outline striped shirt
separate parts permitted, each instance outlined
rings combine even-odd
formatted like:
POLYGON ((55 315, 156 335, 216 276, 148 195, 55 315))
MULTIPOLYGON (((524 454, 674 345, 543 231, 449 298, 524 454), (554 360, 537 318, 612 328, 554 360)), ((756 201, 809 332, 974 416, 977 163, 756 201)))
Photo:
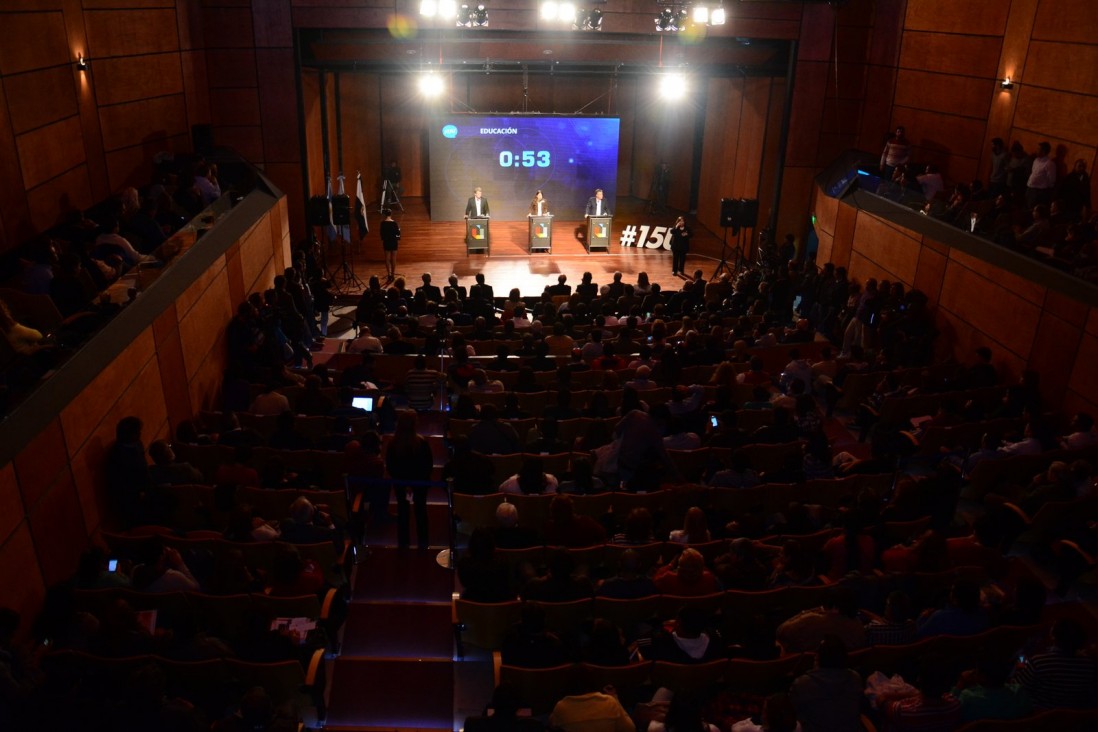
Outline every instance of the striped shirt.
POLYGON ((950 732, 960 725, 961 713, 961 703, 954 697, 948 694, 939 699, 929 701, 918 695, 890 702, 884 708, 884 716, 890 723, 889 729, 895 732, 950 732))
POLYGON ((1029 694, 1036 708, 1084 708, 1094 706, 1096 699, 1096 685, 1098 681, 1098 671, 1094 659, 1079 655, 1068 655, 1055 648, 1048 652, 1034 655, 1015 672, 1015 679, 1029 694))

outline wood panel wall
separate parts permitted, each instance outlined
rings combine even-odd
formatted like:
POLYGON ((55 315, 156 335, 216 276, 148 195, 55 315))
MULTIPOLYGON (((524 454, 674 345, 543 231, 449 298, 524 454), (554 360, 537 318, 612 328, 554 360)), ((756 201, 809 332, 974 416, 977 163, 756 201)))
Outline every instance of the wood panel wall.
POLYGON ((127 186, 148 183, 154 154, 164 151, 175 152, 191 150, 190 126, 208 119, 206 71, 192 31, 200 8, 197 0, 128 0, 124 4, 107 0, 30 0, 0 8, 0 24, 6 37, 0 47, 0 175, 6 184, 0 192, 1 251, 16 247, 76 210, 86 207, 127 186), (81 72, 74 64, 81 55, 89 60, 89 69, 81 72))
POLYGON ((0 580, 5 588, 3 604, 17 609, 28 624, 41 606, 47 588, 71 577, 83 552, 104 521, 104 463, 119 418, 132 415, 144 421, 144 443, 170 436, 178 423, 204 409, 217 409, 227 355, 223 332, 238 304, 248 292, 265 288, 289 261, 290 233, 286 201, 284 197, 198 278, 102 371, 9 463, 0 467, 0 580))
POLYGON ((990 139, 1018 140, 1032 153, 1040 141, 1051 142, 1063 176, 1078 158, 1084 160, 1091 171, 1098 162, 1098 74, 1098 14, 1088 0, 985 0, 958 5, 944 0, 907 0, 889 127, 905 125, 918 162, 939 164, 948 180, 959 182, 988 176, 990 139), (1012 90, 1002 90, 999 82, 1008 76, 1016 83, 1012 90))
POLYGON ((940 358, 952 357, 965 364, 972 361, 975 347, 990 346, 1003 379, 1014 380, 1027 368, 1039 372, 1042 394, 1051 409, 1098 411, 1098 371, 1093 367, 1098 353, 1098 309, 988 264, 982 260, 922 234, 816 191, 813 206, 820 242, 818 262, 831 262, 847 268, 850 276, 862 283, 870 277, 902 282, 907 289, 916 288, 927 294, 940 334, 937 342, 940 358))

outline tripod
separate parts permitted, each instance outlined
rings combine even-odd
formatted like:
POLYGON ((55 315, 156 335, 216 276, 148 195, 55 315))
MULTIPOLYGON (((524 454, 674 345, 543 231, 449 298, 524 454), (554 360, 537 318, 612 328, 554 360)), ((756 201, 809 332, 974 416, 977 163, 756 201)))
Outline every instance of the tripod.
POLYGON ((379 212, 395 204, 403 212, 404 208, 394 187, 391 181, 387 179, 383 179, 379 207, 379 212))
POLYGON ((645 212, 649 214, 665 213, 666 209, 666 204, 670 175, 670 164, 661 162, 653 176, 650 188, 648 200, 645 207, 645 212))
POLYGON ((353 258, 349 260, 347 251, 352 244, 344 239, 342 233, 342 226, 338 230, 336 242, 340 249, 340 264, 333 274, 331 280, 337 291, 343 294, 345 290, 355 289, 362 290, 366 284, 354 273, 353 258))

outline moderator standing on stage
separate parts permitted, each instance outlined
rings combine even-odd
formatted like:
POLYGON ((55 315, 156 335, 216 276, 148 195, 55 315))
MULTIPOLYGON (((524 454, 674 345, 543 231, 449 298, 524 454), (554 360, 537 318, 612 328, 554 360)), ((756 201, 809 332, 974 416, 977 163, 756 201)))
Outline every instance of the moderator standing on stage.
POLYGON ((676 220, 674 226, 671 230, 671 248, 673 259, 673 275, 683 274, 684 272, 686 257, 689 250, 689 243, 692 233, 681 215, 676 220))
POLYGON ((541 190, 537 190, 530 204, 529 212, 529 216, 541 216, 550 214, 549 201, 544 198, 541 190))
POLYGON ((487 199, 482 196, 482 190, 479 186, 474 189, 474 195, 468 199, 467 206, 465 212, 465 218, 486 218, 490 216, 489 206, 487 199))
POLYGON ((382 213, 383 219, 380 230, 387 270, 387 281, 392 281, 395 276, 395 256, 401 234, 399 225, 392 217, 392 209, 384 209, 382 213))
POLYGON ((585 218, 592 216, 610 216, 611 214, 606 203, 603 199, 603 189, 595 189, 595 195, 588 199, 585 212, 585 218))

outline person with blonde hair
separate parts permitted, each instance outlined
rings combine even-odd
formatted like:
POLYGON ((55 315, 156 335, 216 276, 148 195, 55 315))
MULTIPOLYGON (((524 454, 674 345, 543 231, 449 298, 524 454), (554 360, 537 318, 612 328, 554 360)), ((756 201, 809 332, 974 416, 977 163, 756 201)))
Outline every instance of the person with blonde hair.
POLYGON ((707 527, 706 517, 701 508, 695 506, 688 509, 685 516, 683 528, 670 531, 669 540, 673 542, 687 544, 705 543, 711 540, 710 533, 707 527))

